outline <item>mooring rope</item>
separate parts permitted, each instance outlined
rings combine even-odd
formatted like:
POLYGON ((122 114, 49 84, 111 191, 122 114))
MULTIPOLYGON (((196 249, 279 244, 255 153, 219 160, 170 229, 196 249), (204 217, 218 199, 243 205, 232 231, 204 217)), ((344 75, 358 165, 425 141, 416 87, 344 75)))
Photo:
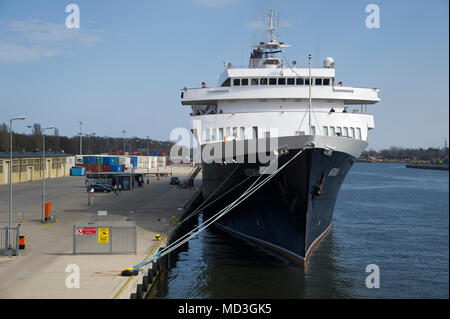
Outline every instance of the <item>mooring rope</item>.
POLYGON ((132 267, 127 268, 126 271, 135 271, 144 266, 166 255, 187 242, 226 214, 245 200, 269 181, 292 161, 302 153, 305 149, 310 148, 310 146, 306 146, 301 149, 289 160, 283 165, 258 184, 256 184, 264 174, 276 161, 270 164, 266 169, 247 190, 231 203, 214 215, 196 227, 190 232, 184 235, 177 240, 165 247, 160 252, 159 250, 149 258, 138 264, 132 267))

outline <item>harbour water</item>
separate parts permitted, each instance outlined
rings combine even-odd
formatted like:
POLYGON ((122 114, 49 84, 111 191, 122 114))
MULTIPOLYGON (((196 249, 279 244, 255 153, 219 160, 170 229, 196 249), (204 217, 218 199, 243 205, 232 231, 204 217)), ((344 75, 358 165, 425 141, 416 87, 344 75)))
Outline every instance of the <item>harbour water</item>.
POLYGON ((264 249, 212 227, 203 232, 174 257, 176 261, 174 266, 158 280, 151 295, 157 298, 377 298, 449 298, 449 171, 409 169, 403 164, 355 163, 342 186, 335 209, 332 230, 315 250, 311 256, 306 270, 290 263, 264 249), (366 288, 366 265, 377 264, 380 272, 380 288, 366 288))

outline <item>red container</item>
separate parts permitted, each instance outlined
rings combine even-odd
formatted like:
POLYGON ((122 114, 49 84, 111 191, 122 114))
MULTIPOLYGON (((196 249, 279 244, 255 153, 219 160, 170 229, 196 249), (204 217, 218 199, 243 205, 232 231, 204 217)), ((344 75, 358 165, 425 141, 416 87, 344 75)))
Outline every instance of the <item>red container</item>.
POLYGON ((110 165, 103 165, 103 172, 110 172, 110 165))
POLYGON ((122 169, 121 171, 124 172, 125 170, 125 165, 121 165, 122 169))

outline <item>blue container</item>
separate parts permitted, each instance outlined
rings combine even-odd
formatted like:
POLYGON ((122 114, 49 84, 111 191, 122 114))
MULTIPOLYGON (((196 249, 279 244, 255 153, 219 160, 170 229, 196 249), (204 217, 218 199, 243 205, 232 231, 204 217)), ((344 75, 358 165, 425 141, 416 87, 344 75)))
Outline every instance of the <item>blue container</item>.
POLYGON ((104 157, 103 162, 104 165, 118 165, 118 158, 116 157, 104 157))
POLYGON ((137 159, 138 161, 137 157, 131 157, 131 164, 135 167, 137 167, 137 159))
POLYGON ((84 165, 88 165, 89 163, 89 157, 87 156, 83 156, 83 163, 84 165))
POLYGON ((110 172, 122 172, 122 165, 110 165, 110 172))
POLYGON ((158 156, 158 152, 150 152, 150 155, 153 156, 158 156))
POLYGON ((75 166, 71 168, 71 176, 84 176, 85 174, 85 167, 83 167, 75 166))
POLYGON ((95 156, 90 156, 89 159, 89 163, 87 164, 97 164, 97 157, 95 156))

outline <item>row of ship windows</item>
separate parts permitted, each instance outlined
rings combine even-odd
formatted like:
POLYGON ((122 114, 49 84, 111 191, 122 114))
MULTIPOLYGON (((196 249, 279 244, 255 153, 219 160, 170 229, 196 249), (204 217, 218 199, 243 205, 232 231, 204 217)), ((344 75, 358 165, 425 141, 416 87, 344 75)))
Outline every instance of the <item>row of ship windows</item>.
MULTIPOLYGON (((245 127, 227 127, 225 128, 209 128, 205 130, 205 141, 207 142, 222 141, 226 141, 228 137, 228 139, 238 139, 242 140, 246 139, 245 131, 245 127)), ((325 136, 340 136, 361 139, 361 129, 352 127, 327 126, 323 126, 321 134, 325 136)), ((251 135, 253 139, 258 138, 258 127, 254 126, 252 129, 252 133, 251 135)), ((311 126, 311 134, 316 136, 316 130, 315 126, 311 126)), ((270 137, 270 131, 265 131, 265 137, 268 138, 270 137)))
MULTIPOLYGON (((323 126, 322 129, 321 135, 328 136, 340 136, 361 139, 361 129, 359 128, 350 127, 328 126, 323 126)), ((311 126, 311 133, 312 135, 316 135, 316 130, 315 126, 311 126)))
MULTIPOLYGON (((244 86, 253 85, 251 86, 260 85, 309 85, 310 79, 308 78, 303 78, 299 77, 295 78, 285 78, 279 77, 281 78, 250 78, 252 79, 244 78, 234 78, 232 81, 233 86, 244 86)), ((323 86, 329 86, 332 81, 328 78, 312 78, 312 85, 323 86)), ((223 86, 230 86, 230 78, 224 82, 223 86)))

